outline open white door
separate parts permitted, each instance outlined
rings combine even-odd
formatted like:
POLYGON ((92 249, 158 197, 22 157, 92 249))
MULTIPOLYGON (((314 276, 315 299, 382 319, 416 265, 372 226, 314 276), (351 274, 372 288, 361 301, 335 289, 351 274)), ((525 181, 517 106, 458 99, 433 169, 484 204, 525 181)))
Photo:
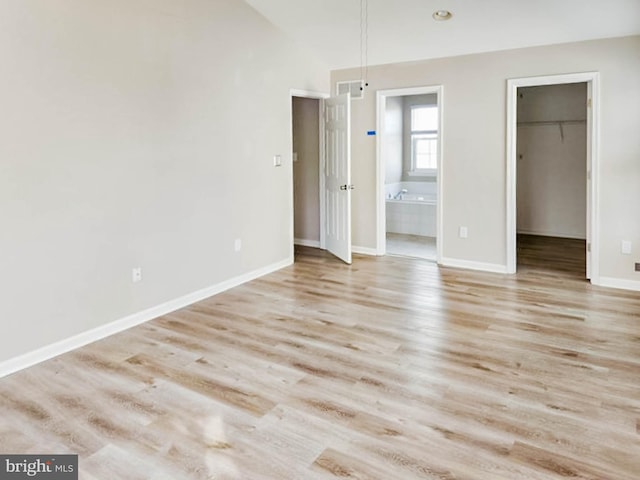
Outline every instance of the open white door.
POLYGON ((593 117, 592 113, 593 81, 587 82, 587 146, 587 180, 586 191, 587 193, 586 206, 586 278, 590 280, 592 277, 591 267, 592 261, 592 217, 592 204, 593 200, 592 191, 592 127, 593 117))
POLYGON ((352 260, 351 239, 351 190, 355 187, 351 186, 350 106, 350 94, 338 96, 323 100, 324 138, 324 155, 323 168, 325 213, 324 218, 324 235, 326 249, 346 263, 351 264, 352 260))

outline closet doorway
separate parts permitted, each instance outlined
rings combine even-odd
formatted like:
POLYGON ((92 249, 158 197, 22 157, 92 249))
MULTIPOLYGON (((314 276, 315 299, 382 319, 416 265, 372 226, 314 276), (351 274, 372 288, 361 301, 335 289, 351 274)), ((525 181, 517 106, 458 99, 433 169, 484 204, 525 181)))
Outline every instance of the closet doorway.
POLYGON ((508 175, 510 190, 508 194, 508 267, 512 274, 518 266, 593 279, 595 262, 594 235, 597 227, 594 196, 597 179, 593 176, 596 151, 594 89, 598 74, 580 74, 558 77, 543 77, 509 82, 508 175))
POLYGON ((319 189, 320 151, 320 99, 296 96, 292 96, 292 140, 293 150, 292 154, 294 214, 294 244, 320 248, 320 193, 319 189))

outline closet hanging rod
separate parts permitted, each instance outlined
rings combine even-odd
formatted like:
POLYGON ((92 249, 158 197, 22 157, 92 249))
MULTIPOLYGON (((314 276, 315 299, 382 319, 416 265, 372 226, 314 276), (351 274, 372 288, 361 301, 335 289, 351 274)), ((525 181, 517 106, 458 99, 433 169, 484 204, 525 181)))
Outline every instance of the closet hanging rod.
POLYGON ((549 125, 570 124, 582 124, 586 123, 586 120, 552 120, 550 121, 529 121, 517 122, 517 125, 549 125))

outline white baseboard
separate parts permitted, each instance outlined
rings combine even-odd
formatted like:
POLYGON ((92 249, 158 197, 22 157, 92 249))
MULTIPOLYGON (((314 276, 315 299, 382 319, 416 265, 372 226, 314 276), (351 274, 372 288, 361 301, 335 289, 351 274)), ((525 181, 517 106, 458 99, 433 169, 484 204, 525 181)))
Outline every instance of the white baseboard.
POLYGON ((297 245, 315 248, 321 248, 321 245, 319 240, 312 240, 295 238, 294 240, 294 244, 297 245))
POLYGON ((191 293, 167 302, 84 332, 0 363, 0 378, 11 374, 70 351, 117 333, 180 309, 202 300, 286 267, 293 263, 292 257, 284 260, 191 293))
POLYGON ((564 238, 586 240, 586 234, 576 235, 564 233, 552 232, 540 231, 526 230, 518 229, 517 232, 519 234, 541 236, 547 237, 564 238))
POLYGON ((500 273, 504 274, 508 273, 506 265, 487 263, 464 260, 449 258, 442 258, 440 264, 441 266, 458 268, 496 273, 500 273))
POLYGON ((358 254, 373 256, 377 256, 378 254, 377 249, 373 248, 364 247, 356 246, 352 246, 352 252, 358 254))
POLYGON ((600 278, 591 282, 595 285, 605 287, 622 289, 636 291, 640 291, 640 281, 630 280, 621 279, 612 277, 598 277, 600 278))

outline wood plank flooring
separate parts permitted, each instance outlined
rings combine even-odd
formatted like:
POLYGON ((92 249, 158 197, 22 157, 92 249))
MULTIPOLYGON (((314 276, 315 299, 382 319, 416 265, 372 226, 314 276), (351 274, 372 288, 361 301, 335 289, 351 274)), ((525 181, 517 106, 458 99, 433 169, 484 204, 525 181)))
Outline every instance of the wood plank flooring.
POLYGON ((547 273, 561 272, 566 275, 572 275, 579 279, 586 279, 586 240, 527 235, 519 234, 517 240, 518 267, 520 271, 536 271, 543 275, 547 273))
POLYGON ((509 276, 440 268, 431 262, 395 257, 356 257, 351 267, 313 249, 299 249, 295 265, 156 320, 0 380, 0 453, 79 453, 81 479, 385 479, 454 479, 541 480, 545 479, 636 480, 640 477, 640 293, 592 287, 581 272, 580 248, 521 238, 518 275, 509 276), (547 247, 547 262, 533 259, 533 253, 547 247))

